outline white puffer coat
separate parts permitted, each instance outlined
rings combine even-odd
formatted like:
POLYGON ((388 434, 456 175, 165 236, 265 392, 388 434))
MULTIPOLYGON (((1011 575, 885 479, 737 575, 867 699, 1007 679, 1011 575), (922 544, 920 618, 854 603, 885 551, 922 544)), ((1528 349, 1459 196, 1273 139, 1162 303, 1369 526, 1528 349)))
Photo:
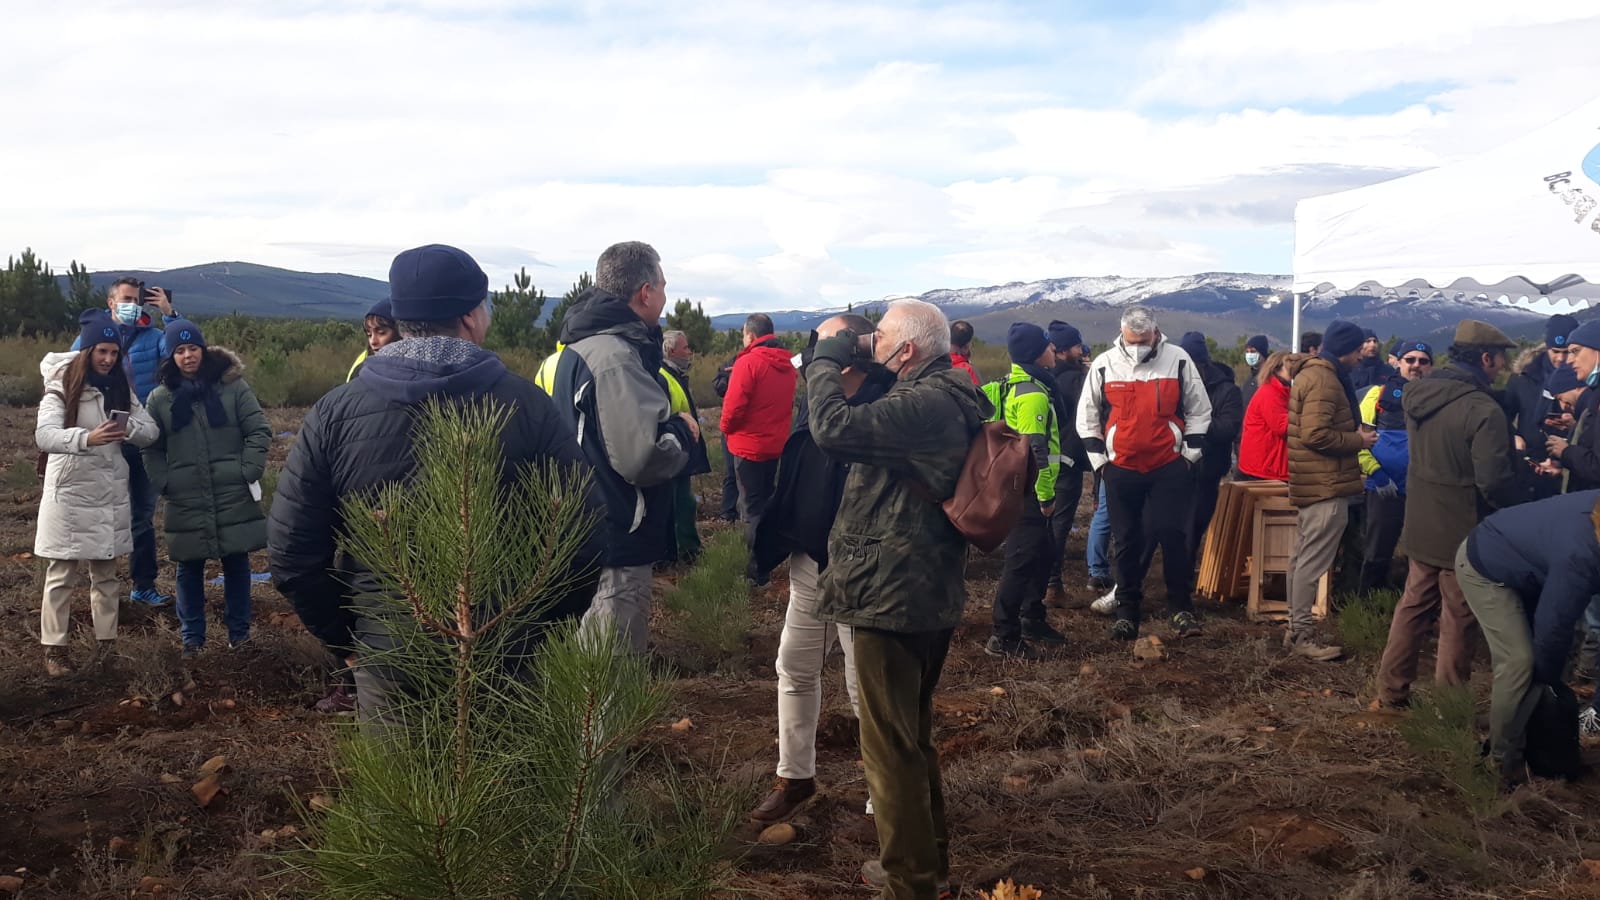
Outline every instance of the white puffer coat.
MULTIPOLYGON (((47 354, 39 366, 46 388, 38 413, 35 436, 38 448, 49 454, 38 518, 34 556, 61 560, 112 559, 132 552, 131 513, 127 465, 117 442, 91 447, 86 443, 89 432, 109 419, 100 391, 86 384, 80 397, 75 427, 66 427, 66 406, 61 394, 66 369, 80 351, 47 354)), ((155 442, 159 429, 135 396, 129 411, 128 441, 141 448, 155 442)))

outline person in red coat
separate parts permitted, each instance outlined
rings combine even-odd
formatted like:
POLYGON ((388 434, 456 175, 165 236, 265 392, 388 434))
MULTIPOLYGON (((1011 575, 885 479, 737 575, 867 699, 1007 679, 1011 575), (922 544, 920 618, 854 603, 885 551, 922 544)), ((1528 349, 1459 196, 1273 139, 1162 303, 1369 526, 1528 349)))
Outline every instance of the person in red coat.
POLYGON ((1261 383, 1251 399, 1245 414, 1241 435, 1238 464, 1239 471, 1246 479, 1287 481, 1288 477, 1287 437, 1289 413, 1288 409, 1289 395, 1288 364, 1291 354, 1281 351, 1271 355, 1262 366, 1261 383))
POLYGON ((975 386, 980 385, 980 377, 970 362, 971 352, 971 344, 974 338, 974 330, 971 324, 962 319, 951 323, 951 360, 954 367, 966 372, 975 386))
POLYGON ((740 491, 739 512, 751 539, 773 492, 779 458, 789 435, 798 373, 791 359, 791 352, 777 341, 770 316, 758 313, 748 316, 743 329, 744 349, 735 360, 719 422, 726 446, 732 454, 740 491))

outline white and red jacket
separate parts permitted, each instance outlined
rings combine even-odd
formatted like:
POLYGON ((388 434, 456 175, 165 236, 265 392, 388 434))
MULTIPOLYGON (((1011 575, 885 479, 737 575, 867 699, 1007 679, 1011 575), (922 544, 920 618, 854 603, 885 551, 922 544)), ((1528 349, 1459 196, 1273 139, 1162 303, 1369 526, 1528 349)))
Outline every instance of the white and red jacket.
POLYGON ((1199 461, 1212 414, 1210 401, 1195 363, 1178 344, 1161 337, 1148 357, 1140 363, 1119 335, 1109 350, 1097 357, 1090 366, 1080 400, 1076 427, 1095 471, 1108 462, 1121 468, 1142 473, 1151 472, 1184 457, 1192 464, 1199 461))

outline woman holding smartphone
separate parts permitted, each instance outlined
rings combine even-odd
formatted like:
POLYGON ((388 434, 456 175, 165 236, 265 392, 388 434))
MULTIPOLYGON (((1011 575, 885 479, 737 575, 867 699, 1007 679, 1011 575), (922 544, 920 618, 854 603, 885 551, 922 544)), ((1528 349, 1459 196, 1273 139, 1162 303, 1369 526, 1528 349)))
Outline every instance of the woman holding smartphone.
POLYGON ((149 412, 160 428, 160 437, 143 452, 153 487, 166 499, 165 528, 169 555, 177 564, 177 607, 185 659, 197 657, 207 638, 204 608, 205 562, 220 559, 224 578, 225 620, 230 648, 249 640, 251 625, 251 574, 248 553, 266 547, 266 526, 257 497, 271 442, 271 430, 264 413, 242 376, 243 364, 231 351, 207 347, 199 326, 183 319, 167 325, 164 342, 170 356, 160 365, 159 384, 149 396, 149 412))
POLYGON ((108 660, 117 635, 119 594, 115 559, 133 552, 128 467, 120 448, 124 440, 142 448, 158 437, 157 427, 134 395, 124 370, 118 330, 108 314, 86 317, 81 326, 77 351, 46 354, 40 368, 46 388, 37 415, 36 444, 47 459, 33 555, 47 561, 40 623, 47 675, 59 677, 75 669, 68 647, 70 599, 81 560, 89 565, 92 620, 102 660, 108 660))

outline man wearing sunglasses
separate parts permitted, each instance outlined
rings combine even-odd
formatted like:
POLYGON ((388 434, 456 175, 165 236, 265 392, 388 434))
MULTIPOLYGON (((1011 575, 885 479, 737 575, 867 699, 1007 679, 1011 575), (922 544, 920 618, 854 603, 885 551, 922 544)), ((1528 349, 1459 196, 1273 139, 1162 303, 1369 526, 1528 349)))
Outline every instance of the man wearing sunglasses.
POLYGON ((1433 349, 1428 341, 1420 339, 1397 342, 1395 349, 1399 372, 1367 390, 1361 398, 1362 428, 1377 432, 1378 441, 1371 449, 1361 451, 1357 460, 1366 479, 1365 512, 1366 527, 1364 560, 1358 588, 1365 593, 1390 587, 1390 575, 1394 552, 1404 520, 1406 471, 1409 463, 1409 448, 1401 400, 1406 384, 1430 373, 1433 367, 1433 349))

